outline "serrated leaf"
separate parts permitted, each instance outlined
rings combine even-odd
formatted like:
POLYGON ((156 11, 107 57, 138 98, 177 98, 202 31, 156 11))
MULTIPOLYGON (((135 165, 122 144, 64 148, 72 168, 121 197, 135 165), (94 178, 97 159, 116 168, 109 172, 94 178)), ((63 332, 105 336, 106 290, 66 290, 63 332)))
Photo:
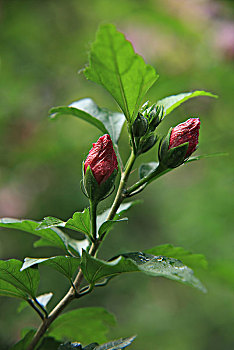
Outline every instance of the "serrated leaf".
POLYGON ((198 279, 194 275, 193 271, 179 260, 162 256, 156 256, 139 252, 123 254, 111 261, 106 262, 91 256, 86 252, 83 252, 81 263, 81 268, 86 279, 91 285, 93 285, 100 280, 112 277, 125 272, 135 272, 139 271, 151 276, 159 276, 164 277, 181 282, 194 287, 204 292, 206 291, 204 287, 198 279))
POLYGON ((42 222, 38 225, 37 230, 40 230, 55 227, 65 227, 86 234, 88 237, 90 234, 90 218, 89 209, 87 208, 82 212, 75 212, 72 217, 66 221, 53 217, 45 217, 42 222))
POLYGON ((41 239, 33 244, 36 247, 47 246, 51 246, 59 248, 67 252, 69 252, 71 248, 75 251, 80 255, 81 251, 90 244, 87 240, 79 241, 71 238, 59 229, 57 227, 53 227, 37 230, 39 223, 31 220, 20 220, 12 218, 2 218, 0 221, 0 227, 7 228, 15 229, 27 232, 37 236, 41 237, 41 239))
MULTIPOLYGON (((40 278, 39 273, 37 269, 29 269, 26 271, 20 271, 22 265, 21 261, 14 259, 3 261, 2 259, 0 262, 0 279, 8 283, 19 291, 20 291, 18 295, 22 293, 24 295, 24 299, 27 299, 29 295, 33 298, 35 297, 38 287, 40 278)), ((13 296, 12 294, 13 290, 9 290, 9 296, 13 296)))
POLYGON ((134 340, 137 337, 135 336, 131 337, 130 337, 117 340, 109 342, 105 344, 100 345, 94 348, 96 349, 93 350, 118 350, 123 349, 130 345, 134 340))
POLYGON ((0 220, 0 227, 16 229, 24 231, 43 238, 50 242, 52 246, 55 246, 64 250, 67 250, 67 238, 65 234, 60 230, 56 228, 44 229, 39 231, 37 228, 39 223, 35 221, 29 220, 20 220, 12 218, 3 218, 1 219, 0 220))
POLYGON ((158 76, 152 66, 145 64, 143 58, 135 53, 130 42, 125 39, 124 35, 116 30, 115 26, 109 24, 105 24, 100 26, 96 36, 96 39, 91 48, 89 59, 89 66, 85 68, 84 73, 86 78, 99 84, 100 84, 109 91, 119 105, 125 115, 128 122, 133 123, 144 96, 148 90, 154 83, 157 80, 158 76))
POLYGON ((38 264, 42 264, 50 267, 56 270, 62 274, 70 280, 68 281, 70 281, 77 270, 80 264, 80 258, 76 257, 66 256, 53 256, 55 257, 43 258, 25 258, 24 261, 21 271, 23 271, 33 266, 38 264))
POLYGON ((10 350, 23 350, 27 349, 27 348, 32 340, 35 333, 35 330, 30 330, 23 338, 12 347, 11 348, 10 350))
POLYGON ((144 253, 155 255, 166 256, 171 258, 175 258, 180 260, 185 264, 193 269, 200 268, 206 268, 208 264, 206 259, 204 255, 200 254, 194 254, 189 251, 188 251, 181 247, 174 247, 174 246, 170 244, 166 244, 164 245, 160 245, 144 251, 144 253))
POLYGON ((182 93, 175 95, 170 96, 160 100, 157 102, 157 106, 163 106, 164 108, 164 116, 168 115, 170 113, 176 108, 186 101, 192 98, 200 96, 206 96, 210 97, 217 98, 218 96, 211 93, 210 92, 202 91, 197 90, 197 91, 185 93, 182 93))
POLYGON ((115 319, 113 315, 109 313, 104 309, 99 307, 90 307, 86 308, 82 308, 70 311, 60 316, 52 323, 48 332, 50 336, 54 337, 56 340, 63 341, 64 339, 68 339, 71 341, 77 341, 78 338, 80 342, 86 344, 95 341, 99 343, 102 343, 106 341, 106 336, 109 330, 109 328, 115 325, 115 319))

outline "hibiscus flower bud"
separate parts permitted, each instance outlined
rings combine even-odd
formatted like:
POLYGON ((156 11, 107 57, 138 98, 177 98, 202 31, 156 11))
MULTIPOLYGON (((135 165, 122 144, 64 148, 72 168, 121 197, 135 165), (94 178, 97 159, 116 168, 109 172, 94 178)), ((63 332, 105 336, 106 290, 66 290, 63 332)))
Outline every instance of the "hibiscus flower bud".
POLYGON ((173 168, 178 166, 182 164, 196 149, 198 144, 199 131, 200 127, 200 122, 199 118, 191 118, 186 121, 169 130, 168 135, 162 143, 159 149, 159 161, 169 168, 173 168))
POLYGON ((117 175, 118 165, 117 159, 110 136, 107 133, 99 138, 97 142, 93 144, 93 146, 88 155, 84 163, 83 170, 83 183, 86 193, 90 200, 98 201, 104 198, 113 186, 116 175, 117 175))
POLYGON ((134 137, 141 137, 145 135, 147 131, 148 126, 148 122, 146 118, 140 113, 138 113, 137 117, 134 122, 132 126, 132 129, 134 137))

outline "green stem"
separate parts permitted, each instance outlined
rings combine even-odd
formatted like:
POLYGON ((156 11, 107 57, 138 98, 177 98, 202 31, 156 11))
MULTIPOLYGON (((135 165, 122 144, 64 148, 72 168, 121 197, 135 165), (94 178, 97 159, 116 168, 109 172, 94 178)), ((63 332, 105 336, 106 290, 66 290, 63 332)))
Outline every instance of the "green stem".
POLYGON ((169 168, 164 167, 163 165, 159 164, 157 168, 151 173, 147 176, 143 178, 136 183, 130 187, 125 191, 125 195, 126 197, 131 194, 135 192, 143 186, 145 185, 145 187, 151 182, 156 179, 168 172, 172 170, 169 168))
MULTIPOLYGON (((72 286, 64 297, 59 302, 50 313, 47 318, 45 318, 35 334, 33 340, 26 350, 34 350, 36 346, 47 330, 52 322, 56 319, 59 315, 70 302, 76 298, 82 297, 82 294, 79 294, 79 288, 83 279, 83 274, 81 269, 80 269, 74 281, 74 287, 72 286)), ((120 205, 125 198, 124 193, 126 184, 136 157, 133 149, 125 167, 125 169, 121 176, 118 190, 114 201, 109 214, 107 220, 113 219, 120 205)), ((91 223, 91 228, 93 236, 96 237, 96 207, 94 203, 90 203, 91 223)), ((89 255, 95 256, 101 243, 101 241, 96 238, 93 242, 89 251, 89 255)), ((105 235, 103 235, 101 240, 103 240, 105 235)))
MULTIPOLYGON (((107 220, 112 220, 114 217, 120 205, 124 199, 125 198, 124 193, 126 184, 136 158, 136 156, 134 153, 134 151, 132 151, 129 158, 127 163, 125 167, 125 171, 122 173, 118 189, 116 196, 109 213, 107 220)), ((103 237, 105 236, 104 234, 103 237)))
POLYGON ((97 205, 96 201, 94 201, 90 200, 90 213, 91 229, 91 235, 93 239, 93 241, 96 241, 97 237, 97 213, 96 215, 97 209, 97 205))

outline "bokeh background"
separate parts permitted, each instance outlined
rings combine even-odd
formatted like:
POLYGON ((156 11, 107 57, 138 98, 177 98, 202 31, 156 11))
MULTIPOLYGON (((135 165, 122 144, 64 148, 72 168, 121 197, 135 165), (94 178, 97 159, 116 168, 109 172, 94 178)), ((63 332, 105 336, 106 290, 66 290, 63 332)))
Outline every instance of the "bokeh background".
MULTIPOLYGON (((198 154, 228 152, 230 156, 207 159, 181 167, 152 184, 137 198, 145 200, 129 213, 129 224, 120 224, 109 236, 102 254, 106 259, 121 252, 147 249, 158 244, 170 243, 206 256, 209 263, 208 269, 197 273, 209 291, 206 295, 181 284, 160 278, 149 278, 137 274, 127 275, 114 280, 104 289, 97 290, 90 296, 71 306, 102 306, 116 314, 118 325, 110 331, 110 339, 138 334, 132 349, 181 350, 234 349, 233 322, 234 289, 233 236, 233 171, 233 128, 234 42, 233 1, 197 0, 125 0, 45 1, 7 0, 0 3, 0 217, 29 218, 39 220, 48 215, 66 219, 75 211, 80 210, 88 204, 79 187, 81 176, 81 164, 91 146, 101 134, 95 128, 73 117, 65 116, 55 121, 48 120, 48 111, 52 106, 65 105, 85 97, 92 97, 99 106, 117 110, 117 106, 109 94, 100 87, 88 81, 78 72, 87 62, 87 54, 99 23, 113 22, 133 44, 135 50, 157 69, 160 77, 146 97, 153 102, 168 95, 199 89, 210 91, 219 95, 219 99, 199 98, 187 102, 169 116, 160 127, 160 133, 192 116, 199 116, 202 124, 198 154)), ((39 325, 38 317, 29 309, 17 314, 18 300, 0 297, 0 349, 5 350, 19 339, 21 328, 39 325)), ((0 229, 0 259, 16 258, 22 259, 26 256, 47 256, 59 254, 59 250, 48 248, 31 248, 36 238, 26 233, 0 229)), ((44 267, 39 292, 56 291, 51 306, 64 294, 68 287, 66 280, 55 272, 44 267)), ((123 157, 127 158, 128 142, 125 129, 120 140, 120 147, 123 157)), ((152 150, 137 163, 155 160, 156 151, 152 150)))

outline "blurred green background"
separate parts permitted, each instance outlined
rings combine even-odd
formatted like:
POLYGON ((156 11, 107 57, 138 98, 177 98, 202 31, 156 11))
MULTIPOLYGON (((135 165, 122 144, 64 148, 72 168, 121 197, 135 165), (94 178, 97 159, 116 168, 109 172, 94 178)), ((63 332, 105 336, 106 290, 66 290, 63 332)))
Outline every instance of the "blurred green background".
MULTIPOLYGON (((121 252, 147 249, 158 244, 170 243, 206 256, 209 262, 208 269, 197 273, 209 291, 206 295, 178 283, 160 278, 148 278, 137 274, 125 275, 112 281, 106 289, 98 289, 90 296, 70 306, 103 306, 117 315, 118 325, 110 333, 110 339, 138 334, 132 349, 181 350, 234 349, 233 322, 234 317, 233 208, 233 163, 233 131, 234 41, 233 2, 208 0, 117 0, 22 1, 8 0, 0 2, 0 210, 0 216, 29 218, 39 220, 48 215, 66 219, 75 211, 80 210, 88 204, 79 187, 81 176, 81 163, 94 141, 100 136, 99 130, 73 117, 65 116, 55 121, 48 120, 48 111, 52 106, 65 105, 85 97, 92 97, 99 106, 118 110, 117 106, 109 94, 77 73, 87 62, 87 54, 99 23, 113 22, 133 44, 135 50, 157 69, 160 77, 146 97, 153 102, 168 95, 199 89, 210 91, 219 95, 219 99, 200 98, 189 101, 169 116, 160 127, 160 133, 164 134, 170 126, 174 126, 192 116, 199 116, 202 124, 198 154, 228 152, 230 156, 202 160, 179 168, 150 185, 138 198, 144 199, 144 203, 135 207, 129 214, 129 224, 120 224, 109 236, 102 254, 106 259, 121 252)), ((18 340, 23 327, 39 325, 38 317, 30 309, 17 314, 18 300, 0 297, 0 349, 4 350, 18 340)), ((56 254, 60 251, 50 248, 31 249, 35 238, 27 233, 0 229, 0 259, 16 258, 22 259, 26 256, 48 256, 56 254)), ((64 294, 68 287, 66 280, 55 272, 45 267, 42 272, 40 292, 56 291, 51 306, 64 294)), ((128 142, 125 129, 120 140, 120 147, 123 157, 127 157, 128 142)), ((144 157, 140 158, 138 163, 155 160, 155 148, 144 157)))

